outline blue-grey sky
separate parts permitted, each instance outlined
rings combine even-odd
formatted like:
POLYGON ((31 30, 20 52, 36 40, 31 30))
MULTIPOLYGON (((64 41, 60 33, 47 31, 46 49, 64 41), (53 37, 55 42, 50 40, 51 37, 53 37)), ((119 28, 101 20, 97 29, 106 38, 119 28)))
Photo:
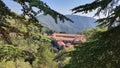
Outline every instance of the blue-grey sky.
MULTIPOLYGON (((93 1, 95 0, 41 0, 47 4, 53 9, 65 15, 68 14, 72 14, 71 10, 69 10, 80 5, 92 2, 93 1)), ((16 12, 20 14, 21 13, 21 9, 20 11, 21 7, 19 4, 15 3, 11 0, 3 0, 9 7, 11 10, 16 12)), ((92 13, 84 14, 80 14, 82 13, 76 14, 79 15, 92 17, 94 15, 93 11, 92 13)))

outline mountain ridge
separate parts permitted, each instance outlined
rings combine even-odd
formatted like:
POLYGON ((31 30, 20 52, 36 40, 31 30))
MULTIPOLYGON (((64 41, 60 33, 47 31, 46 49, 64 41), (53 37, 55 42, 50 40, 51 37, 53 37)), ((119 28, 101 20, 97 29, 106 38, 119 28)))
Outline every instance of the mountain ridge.
POLYGON ((76 15, 64 15, 74 21, 73 23, 69 21, 67 21, 63 22, 58 19, 57 22, 58 22, 57 25, 55 21, 51 16, 47 15, 46 16, 44 15, 41 15, 37 16, 37 18, 42 25, 45 26, 54 31, 59 32, 73 33, 82 32, 83 30, 92 28, 96 26, 97 24, 98 23, 93 23, 97 20, 91 17, 82 16, 76 15))

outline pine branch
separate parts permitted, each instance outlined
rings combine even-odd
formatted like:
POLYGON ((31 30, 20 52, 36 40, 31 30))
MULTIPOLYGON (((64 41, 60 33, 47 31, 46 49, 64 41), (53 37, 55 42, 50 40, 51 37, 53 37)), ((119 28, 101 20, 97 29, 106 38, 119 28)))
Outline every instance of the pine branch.
POLYGON ((116 27, 112 25, 115 25, 117 22, 117 25, 119 25, 120 19, 120 11, 119 13, 120 9, 120 4, 118 4, 118 1, 120 0, 96 0, 91 3, 83 5, 81 5, 72 9, 73 13, 77 13, 81 12, 86 13, 94 11, 92 10, 97 10, 97 13, 96 11, 95 16, 99 16, 101 13, 105 15, 107 17, 100 19, 99 19, 96 21, 100 23, 100 25, 106 26, 106 25, 110 28, 116 27))
POLYGON ((46 15, 47 15, 47 14, 51 16, 55 19, 55 20, 57 24, 57 18, 58 18, 62 21, 64 22, 66 20, 73 22, 72 20, 68 18, 63 15, 52 9, 45 3, 44 3, 40 0, 15 0, 13 1, 20 3, 18 4, 22 4, 21 5, 23 9, 22 8, 23 14, 24 15, 26 15, 31 18, 35 19, 35 16, 40 13, 42 13, 46 15), (36 11, 32 9, 34 7, 38 9, 40 10, 38 11, 36 11), (26 4, 27 3, 29 4, 26 4))

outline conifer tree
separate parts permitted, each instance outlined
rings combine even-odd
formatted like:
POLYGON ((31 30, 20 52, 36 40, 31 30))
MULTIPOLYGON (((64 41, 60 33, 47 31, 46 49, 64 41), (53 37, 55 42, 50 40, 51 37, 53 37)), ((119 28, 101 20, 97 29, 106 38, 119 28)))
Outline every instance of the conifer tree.
POLYGON ((70 52, 71 59, 69 64, 64 67, 73 68, 119 68, 120 66, 120 44, 119 38, 120 39, 120 8, 119 0, 96 0, 91 3, 83 5, 81 5, 72 9, 73 12, 75 13, 84 12, 82 13, 94 12, 92 11, 97 10, 96 14, 94 15, 100 15, 102 13, 106 15, 104 18, 101 18, 97 20, 100 24, 100 25, 107 26, 108 26, 109 29, 103 28, 105 27, 99 28, 95 28, 87 32, 87 33, 91 33, 87 39, 87 41, 86 42, 81 44, 78 46, 76 46, 76 49, 74 51, 70 52), (117 26, 112 26, 115 25, 117 26))
MULTIPOLYGON (((58 18, 62 21, 68 20, 72 22, 73 21, 63 15, 50 8, 47 4, 43 3, 41 0, 11 0, 15 2, 16 2, 22 6, 22 13, 23 14, 19 15, 11 11, 9 7, 2 1, 4 0, 0 0, 0 41, 3 41, 4 39, 4 44, 0 45, 0 50, 1 48, 0 55, 0 60, 3 61, 3 60, 10 61, 14 61, 14 63, 17 59, 21 59, 29 58, 27 59, 35 58, 35 61, 38 57, 39 59, 36 61, 41 62, 42 65, 51 66, 55 66, 51 64, 56 64, 53 60, 52 54, 49 50, 47 45, 43 50, 41 49, 45 44, 44 42, 40 43, 40 39, 41 41, 43 36, 42 37, 41 32, 40 34, 42 27, 40 23, 38 21, 35 16, 41 13, 45 15, 50 14, 48 15, 52 16, 55 20, 57 24, 57 18, 58 18), (21 39, 19 43, 18 38, 13 41, 10 36, 9 34, 12 33, 12 32, 17 34, 19 36, 23 35, 25 37, 21 38, 21 39), (26 29, 24 30, 21 29, 23 28, 19 28, 19 26, 18 22, 19 23, 24 26, 22 27, 26 29), (36 29, 40 31, 37 34, 34 30, 34 28, 38 28, 36 29), (33 7, 38 9, 38 11, 34 10, 33 7), (33 45, 35 46, 32 48, 30 48, 32 44, 33 45), (45 59, 49 59, 45 61, 44 62, 43 64, 43 60, 45 59), (25 48, 27 47, 28 45, 30 49, 25 48), (12 23, 16 23, 15 25, 11 24, 12 23), (43 54, 45 53, 48 54, 48 55, 43 54), (48 63, 49 61, 49 64, 45 64, 48 63), (21 43, 22 40, 23 43, 21 43), (34 49, 33 51, 31 50, 34 49), (18 25, 16 25, 17 23, 18 25), (42 52, 39 52, 40 51, 42 52), (54 63, 51 63, 52 62, 54 63)), ((35 64, 38 65, 40 64, 35 64)), ((45 39, 47 39, 46 37, 45 39)), ((48 41, 47 43, 49 43, 48 41)))
POLYGON ((120 9, 120 3, 119 5, 120 0, 96 0, 91 3, 85 4, 86 5, 81 5, 72 9, 73 12, 76 13, 81 12, 86 13, 91 12, 95 10, 97 10, 97 13, 96 11, 95 16, 100 16, 98 15, 103 14, 106 16, 103 18, 101 18, 97 20, 100 24, 98 25, 102 25, 107 26, 110 28, 114 26, 112 25, 120 25, 120 11, 119 13, 120 9))
POLYGON ((11 42, 8 34, 10 33, 3 28, 4 27, 6 27, 8 30, 8 28, 12 30, 13 29, 17 31, 15 31, 13 32, 19 31, 20 33, 20 31, 16 29, 18 28, 16 28, 9 26, 7 21, 5 20, 8 18, 17 19, 21 19, 21 21, 25 20, 26 15, 28 17, 28 21, 26 25, 31 24, 31 23, 35 25, 36 26, 40 27, 40 28, 42 27, 40 23, 38 21, 35 16, 38 14, 42 13, 46 15, 48 14, 54 18, 57 24, 57 19, 58 17, 61 21, 68 20, 72 22, 73 21, 63 15, 50 8, 46 3, 44 3, 40 0, 14 0, 12 1, 16 2, 22 6, 22 7, 21 11, 22 9, 22 13, 21 17, 20 15, 16 15, 13 11, 12 13, 11 11, 6 5, 3 1, 4 0, 0 0, 0 32, 5 40, 8 44, 12 44, 12 42, 11 42), (38 11, 36 11, 32 8, 34 7, 38 9, 38 11))

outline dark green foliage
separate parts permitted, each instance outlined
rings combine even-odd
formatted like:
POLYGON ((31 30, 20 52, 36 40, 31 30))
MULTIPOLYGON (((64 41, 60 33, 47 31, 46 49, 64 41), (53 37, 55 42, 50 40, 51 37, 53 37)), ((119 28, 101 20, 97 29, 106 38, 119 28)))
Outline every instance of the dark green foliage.
POLYGON ((21 5, 23 9, 22 8, 23 14, 24 15, 26 15, 35 20, 36 20, 35 16, 40 13, 44 13, 46 16, 48 14, 54 18, 57 23, 57 16, 60 20, 64 21, 64 19, 71 21, 73 21, 63 15, 59 13, 54 10, 53 10, 45 3, 44 3, 40 0, 12 0, 19 3, 20 5, 21 3, 21 5), (33 8, 34 7, 38 9, 38 11, 34 11, 33 8))
MULTIPOLYGON (((56 62, 54 62, 55 55, 49 48, 51 44, 50 43, 50 39, 47 38, 42 35, 41 34, 42 27, 35 17, 37 14, 42 13, 46 15, 47 14, 51 15, 57 22, 57 17, 61 18, 59 19, 63 21, 64 21, 64 19, 68 20, 72 21, 71 20, 62 15, 57 12, 53 10, 40 0, 14 0, 12 1, 16 2, 22 6, 23 15, 18 15, 13 12, 11 12, 9 8, 6 6, 2 0, 0 0, 0 45, 1 43, 0 50, 0 60, 3 61, 14 61, 16 64, 16 60, 19 60, 29 58, 29 59, 33 58, 35 59, 31 62, 30 62, 32 67, 37 68, 56 68, 57 66, 56 62), (10 34, 11 33, 15 33, 15 36, 11 37, 10 34), (39 11, 34 11, 33 8, 37 8, 38 10, 39 11), (27 18, 24 17, 27 16, 27 18)), ((63 57, 63 59, 59 59, 60 61, 64 59, 64 56, 69 55, 71 56, 70 64, 66 65, 67 68, 119 68, 120 66, 120 45, 119 47, 120 41, 120 28, 119 24, 120 18, 120 9, 119 4, 116 3, 120 0, 96 0, 92 3, 88 4, 77 7, 73 9, 73 11, 78 12, 82 12, 82 11, 86 13, 96 9, 98 9, 98 12, 95 14, 98 15, 102 12, 106 12, 105 14, 109 15, 105 18, 97 20, 102 24, 104 24, 110 27, 111 27, 114 25, 113 24, 117 23, 117 26, 114 26, 114 28, 109 29, 111 30, 104 31, 94 30, 90 32, 92 34, 86 33, 91 36, 88 37, 88 41, 76 47, 76 50, 72 51, 67 54, 61 53, 63 54, 58 55, 57 60, 59 57, 63 57)), ((15 63, 15 67, 17 68, 18 67, 15 63)))
POLYGON ((1 63, 5 61, 7 62, 12 61, 16 64, 15 65, 16 68, 20 66, 17 66, 17 60, 22 60, 29 59, 26 63, 27 65, 27 62, 30 62, 31 66, 35 68, 44 68, 42 67, 49 68, 56 68, 57 66, 56 62, 53 60, 55 56, 53 52, 51 52, 49 48, 51 44, 50 45, 50 40, 42 35, 42 27, 40 23, 39 23, 35 17, 37 14, 42 13, 46 15, 47 14, 51 15, 56 21, 57 17, 59 17, 61 21, 67 20, 71 21, 71 20, 59 13, 53 10, 44 3, 42 1, 38 0, 14 0, 12 1, 16 2, 22 6, 23 15, 18 15, 15 13, 10 11, 10 10, 3 1, 4 0, 0 0, 0 51, 0 57, 1 63), (39 11, 34 11, 33 8, 37 8, 38 10, 39 11), (32 60, 31 62, 31 58, 34 58, 33 62, 32 60), (27 15, 27 19, 26 17, 27 15))
POLYGON ((33 57, 34 55, 28 51, 24 50, 19 47, 15 47, 11 45, 3 45, 5 46, 0 45, 0 51, 1 49, 0 54, 0 61, 4 61, 2 60, 8 61, 12 61, 10 60, 15 61, 18 59, 29 57, 33 57))
POLYGON ((83 43, 76 47, 76 50, 72 51, 70 55, 71 56, 71 60, 69 65, 65 65, 69 67, 67 68, 119 68, 120 66, 120 35, 119 36, 120 32, 120 12, 118 11, 120 11, 119 7, 120 9, 120 4, 117 2, 120 0, 96 0, 93 2, 88 4, 82 5, 73 9, 72 9, 75 13, 80 12, 86 12, 84 13, 92 12, 92 11, 97 9, 97 13, 94 15, 99 15, 101 13, 105 14, 106 16, 105 18, 99 19, 98 18, 98 22, 102 25, 100 28, 103 28, 101 29, 95 28, 95 29, 88 31, 83 32, 87 35, 87 40, 88 38, 87 42, 83 43), (108 26, 108 28, 107 30, 103 30, 105 29, 103 26, 108 26), (115 25, 117 26, 114 26, 115 25), (104 31, 101 31, 102 30, 104 31))
POLYGON ((53 60, 55 56, 53 52, 51 52, 49 48, 51 44, 50 43, 50 39, 49 39, 41 34, 38 27, 31 23, 32 24, 27 25, 27 28, 25 24, 26 22, 27 24, 27 20, 24 20, 24 23, 19 23, 22 22, 18 20, 20 19, 16 19, 16 22, 14 22, 14 19, 7 19, 8 22, 10 22, 10 25, 8 25, 16 28, 20 31, 17 32, 17 30, 14 31, 14 29, 13 28, 11 32, 11 30, 8 30, 10 29, 6 27, 5 30, 6 28, 9 32, 8 33, 9 38, 14 45, 9 45, 9 47, 7 43, 7 47, 4 42, 5 41, 0 40, 2 41, 0 48, 1 47, 0 57, 1 61, 5 61, 4 60, 8 62, 9 61, 14 61, 16 63, 17 61, 15 60, 19 60, 24 59, 26 63, 28 62, 33 66, 37 68, 38 66, 38 68, 42 66, 41 65, 45 66, 49 68, 49 66, 51 66, 54 68, 57 67, 56 61, 55 63, 54 60, 53 60), (13 31, 14 33, 15 32, 11 37, 9 34, 13 31), (34 60, 30 60, 32 59, 34 58, 34 60), (36 64, 33 64, 34 63, 36 64), (49 62, 49 65, 48 64, 49 62))
POLYGON ((117 27, 116 27, 110 30, 106 31, 102 31, 102 32, 98 30, 95 31, 93 35, 92 33, 91 39, 89 41, 79 45, 80 46, 77 46, 75 51, 72 51, 70 56, 72 57, 69 65, 70 67, 68 68, 119 68, 120 66, 120 45, 119 47, 120 41, 120 34, 119 36, 120 32, 120 26, 119 26, 117 27))
POLYGON ((96 20, 101 23, 99 24, 102 25, 110 27, 108 28, 114 27, 112 26, 116 24, 119 25, 120 23, 119 24, 120 20, 120 11, 119 13, 120 9, 120 5, 119 2, 118 4, 119 0, 96 0, 91 3, 83 5, 81 5, 72 9, 73 12, 75 13, 82 12, 86 13, 91 12, 94 10, 98 10, 97 11, 95 15, 96 16, 101 14, 102 12, 105 16, 106 14, 106 17, 101 19, 96 20))
MULTIPOLYGON (((11 11, 2 0, 0 0, 0 25, 1 33, 5 41, 9 43, 9 44, 13 44, 12 43, 8 35, 10 32, 6 31, 3 27, 7 25, 6 29, 10 28, 11 29, 17 30, 18 32, 18 29, 8 25, 11 24, 6 20, 9 19, 14 19, 16 22, 16 20, 20 20, 21 22, 19 23, 23 23, 27 26, 25 27, 29 27, 29 23, 30 24, 32 24, 38 27, 39 27, 40 32, 42 27, 41 25, 38 21, 35 16, 38 14, 42 13, 46 15, 48 14, 53 17, 56 21, 57 23, 57 16, 60 20, 64 21, 65 20, 73 21, 63 15, 53 10, 47 5, 41 1, 39 0, 14 0, 12 1, 16 2, 22 6, 23 15, 22 13, 22 15, 18 15, 13 12, 11 12, 11 11), (37 8, 39 10, 37 11, 33 10, 33 8, 37 8), (26 15, 28 18, 27 20, 25 17, 26 15), (28 21, 25 21, 26 20, 28 21), (3 31, 5 32, 2 32, 3 31)), ((29 28, 27 29, 30 30, 29 28)), ((15 30, 14 32, 16 32, 15 30)), ((27 34, 29 34, 28 32, 27 34)))

